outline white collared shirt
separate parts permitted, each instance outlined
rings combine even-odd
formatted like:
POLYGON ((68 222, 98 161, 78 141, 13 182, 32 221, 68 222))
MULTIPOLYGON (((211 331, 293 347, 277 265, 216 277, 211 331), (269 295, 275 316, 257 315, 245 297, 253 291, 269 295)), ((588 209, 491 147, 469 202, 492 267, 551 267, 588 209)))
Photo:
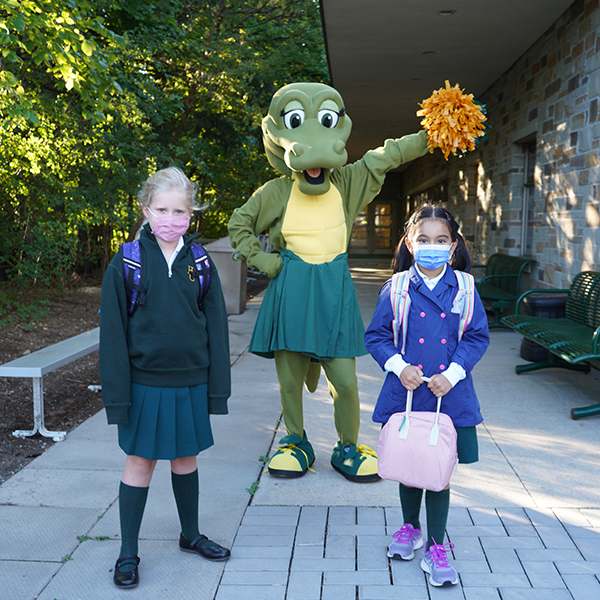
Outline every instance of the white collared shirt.
POLYGON ((433 290, 434 288, 441 279, 445 273, 447 268, 447 263, 444 265, 442 270, 439 275, 433 278, 430 278, 424 274, 422 272, 419 268, 418 264, 414 262, 415 269, 429 289, 433 290))
POLYGON ((172 266, 177 256, 180 251, 184 246, 184 242, 183 237, 180 237, 177 245, 173 253, 169 259, 167 259, 163 249, 163 254, 167 263, 170 278, 172 275, 172 266))

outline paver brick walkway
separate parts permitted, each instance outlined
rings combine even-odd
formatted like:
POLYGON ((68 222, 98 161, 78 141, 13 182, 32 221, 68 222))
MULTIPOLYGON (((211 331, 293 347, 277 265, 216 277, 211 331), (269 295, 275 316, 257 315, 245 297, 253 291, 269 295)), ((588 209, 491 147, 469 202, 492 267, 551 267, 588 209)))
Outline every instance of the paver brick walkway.
POLYGON ((451 588, 432 588, 420 566, 421 549, 412 561, 389 560, 386 550, 392 535, 402 524, 400 508, 361 507, 287 506, 251 506, 246 511, 221 580, 216 600, 424 600, 437 597, 485 600, 598 600, 600 596, 600 509, 451 508, 447 530, 448 538, 454 545, 451 561, 459 573, 460 584, 451 588))

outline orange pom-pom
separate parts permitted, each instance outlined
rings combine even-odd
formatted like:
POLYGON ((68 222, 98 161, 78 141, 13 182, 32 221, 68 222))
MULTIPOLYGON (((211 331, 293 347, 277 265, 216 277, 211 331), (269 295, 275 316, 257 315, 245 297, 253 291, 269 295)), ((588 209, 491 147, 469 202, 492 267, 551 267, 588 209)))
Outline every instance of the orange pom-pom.
POLYGON ((464 94, 457 83, 453 88, 446 79, 445 88, 434 91, 432 95, 419 105, 423 108, 415 113, 423 118, 421 124, 428 135, 428 147, 431 153, 437 146, 441 149, 447 161, 449 154, 463 153, 474 150, 476 139, 485 135, 486 126, 484 124, 487 118, 483 107, 474 101, 472 94, 464 94))

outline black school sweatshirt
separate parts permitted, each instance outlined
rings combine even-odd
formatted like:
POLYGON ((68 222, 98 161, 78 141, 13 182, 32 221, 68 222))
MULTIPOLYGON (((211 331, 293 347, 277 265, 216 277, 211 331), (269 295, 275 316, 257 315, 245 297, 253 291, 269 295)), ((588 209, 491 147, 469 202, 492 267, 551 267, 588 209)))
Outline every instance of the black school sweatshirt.
POLYGON ((166 260, 149 226, 145 224, 140 235, 142 262, 142 284, 147 292, 145 306, 137 306, 132 316, 128 316, 126 292, 121 248, 114 256, 105 274, 102 289, 100 328, 100 370, 103 403, 106 410, 108 423, 127 424, 130 404, 130 382, 159 387, 182 387, 208 383, 209 413, 214 414, 227 414, 227 398, 231 392, 230 361, 227 314, 218 273, 212 261, 209 288, 199 309, 198 303, 199 283, 193 276, 193 256, 190 247, 191 239, 185 238, 183 247, 175 258, 170 276, 166 260))

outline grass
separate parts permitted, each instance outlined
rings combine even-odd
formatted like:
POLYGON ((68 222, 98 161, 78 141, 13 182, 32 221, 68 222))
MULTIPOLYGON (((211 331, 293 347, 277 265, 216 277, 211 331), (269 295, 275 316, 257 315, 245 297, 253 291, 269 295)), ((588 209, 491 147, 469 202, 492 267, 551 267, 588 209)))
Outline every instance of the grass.
POLYGON ((106 541, 110 539, 110 537, 108 536, 99 536, 91 537, 87 535, 80 535, 76 538, 81 542, 83 542, 91 540, 96 541, 106 541))

